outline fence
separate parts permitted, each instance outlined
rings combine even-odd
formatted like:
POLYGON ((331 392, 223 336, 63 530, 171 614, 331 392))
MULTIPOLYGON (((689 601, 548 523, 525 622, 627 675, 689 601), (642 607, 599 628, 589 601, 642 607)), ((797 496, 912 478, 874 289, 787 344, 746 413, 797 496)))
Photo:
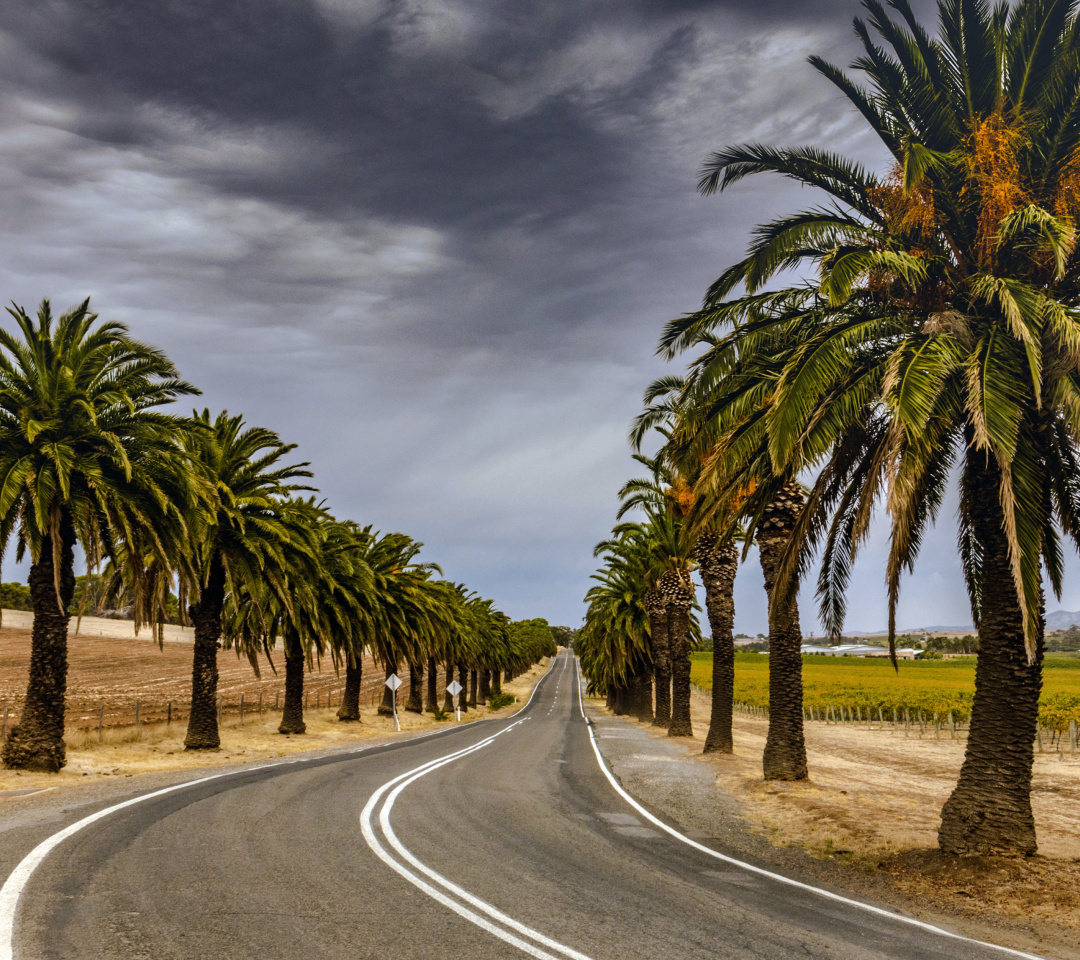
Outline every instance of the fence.
MULTIPOLYGON (((828 724, 845 724, 864 725, 869 730, 888 730, 894 733, 903 732, 905 737, 916 736, 921 739, 932 734, 934 739, 965 739, 970 725, 958 721, 950 710, 945 715, 925 713, 921 710, 893 709, 887 714, 881 707, 875 713, 868 707, 865 711, 860 707, 812 707, 803 708, 804 721, 828 724)), ((1036 730, 1037 753, 1056 753, 1063 759, 1067 750, 1069 757, 1076 757, 1080 744, 1080 730, 1075 720, 1069 720, 1067 728, 1059 730, 1039 724, 1036 730)), ((768 707, 736 702, 734 712, 747 717, 768 719, 768 707)), ((711 690, 692 684, 692 689, 700 695, 711 698, 711 690)))
MULTIPOLYGON (((66 701, 66 725, 69 730, 94 731, 117 728, 139 728, 145 725, 167 725, 186 723, 190 713, 190 701, 177 699, 159 700, 136 698, 103 698, 92 700, 81 699, 66 701)), ((240 694, 232 697, 219 696, 217 707, 219 723, 234 720, 241 722, 273 712, 280 712, 283 707, 283 693, 277 690, 272 696, 240 694)), ((323 688, 305 692, 304 710, 340 707, 344 689, 342 685, 336 688, 323 688)), ((9 731, 18 723, 21 713, 23 698, 12 698, 0 704, 0 740, 6 739, 9 731)), ((372 706, 381 698, 382 694, 377 688, 371 695, 372 706)), ((398 707, 402 708, 402 690, 398 690, 398 707)))

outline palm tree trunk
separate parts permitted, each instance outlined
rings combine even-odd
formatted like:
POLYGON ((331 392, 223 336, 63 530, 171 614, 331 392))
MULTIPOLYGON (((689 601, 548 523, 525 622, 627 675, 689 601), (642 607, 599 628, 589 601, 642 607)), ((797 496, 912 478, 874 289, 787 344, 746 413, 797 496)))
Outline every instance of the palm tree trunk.
POLYGON ((286 671, 284 705, 282 717, 278 730, 280 734, 305 734, 306 724, 303 718, 304 701, 304 653, 298 644, 291 644, 286 639, 285 665, 286 671))
POLYGON ((667 611, 660 594, 653 590, 646 595, 645 602, 649 618, 650 634, 653 658, 656 702, 653 724, 665 728, 669 726, 671 718, 671 666, 667 611))
POLYGON ((480 671, 479 683, 478 700, 479 704, 486 704, 490 698, 490 669, 485 668, 480 671))
POLYGON ((360 722, 360 707, 359 703, 362 681, 362 657, 357 655, 355 663, 347 661, 346 668, 346 684, 341 704, 337 713, 338 721, 347 722, 360 722))
POLYGON ((217 709, 217 684, 218 680, 217 651, 220 645, 221 621, 225 590, 225 572, 220 554, 216 554, 211 561, 207 583, 202 588, 198 602, 188 609, 194 628, 192 691, 192 701, 185 741, 185 750, 216 749, 220 746, 217 709))
POLYGON ((653 686, 652 682, 653 672, 650 667, 643 667, 635 678, 634 693, 635 697, 634 714, 639 721, 649 723, 653 722, 653 686))
POLYGON ((52 536, 42 538, 39 556, 31 566, 29 581, 33 618, 29 675, 25 704, 18 723, 11 731, 3 746, 2 759, 6 767, 57 773, 66 764, 66 746, 64 741, 67 650, 68 608, 74 595, 75 579, 73 571, 75 534, 71 519, 65 510, 60 522, 59 570, 54 567, 52 536))
MULTIPOLYGON (((387 716, 393 716, 395 712, 396 691, 392 691, 389 686, 384 684, 383 691, 383 695, 377 710, 378 715, 387 716)), ((388 679, 397 672, 397 662, 387 659, 384 664, 385 670, 385 678, 388 679)))
POLYGON ((477 705, 478 687, 478 669, 471 669, 469 680, 469 706, 475 709, 477 705))
POLYGON ((943 807, 939 836, 940 849, 950 854, 1026 856, 1036 853, 1037 845, 1030 795, 1042 673, 1043 642, 1041 617, 1035 661, 1029 664, 1025 646, 1022 614, 1010 568, 996 471, 983 469, 974 478, 972 527, 982 547, 983 565, 974 699, 965 756, 956 787, 943 807))
POLYGON ((690 712, 690 602, 682 603, 674 602, 669 604, 669 633, 672 645, 672 710, 671 721, 668 727, 668 736, 693 736, 690 712))
POLYGON ((807 779, 808 775, 803 723, 803 696, 801 646, 802 641, 795 587, 790 587, 783 596, 775 588, 780 564, 805 499, 797 482, 789 482, 782 487, 776 498, 766 509, 757 533, 760 557, 769 603, 769 726, 763 757, 764 779, 790 781, 807 779))
POLYGON ((703 752, 733 753, 732 723, 734 692, 734 649, 733 638, 734 608, 733 589, 738 563, 738 549, 732 540, 720 544, 715 534, 707 533, 699 537, 696 553, 700 573, 705 589, 707 610, 712 638, 712 692, 710 724, 703 752))
POLYGON ((500 678, 501 674, 500 670, 497 668, 492 671, 492 685, 491 690, 492 694, 497 694, 501 693, 501 680, 500 678))
POLYGON ((468 684, 467 668, 463 665, 459 663, 458 668, 458 682, 461 688, 458 694, 458 708, 463 712, 467 712, 468 708, 467 692, 468 684))
POLYGON ((448 714, 454 713, 454 701, 449 689, 450 684, 454 681, 454 665, 452 661, 447 661, 445 671, 445 683, 443 707, 443 711, 448 714))
POLYGON ((508 683, 513 681, 514 677, 514 673, 509 667, 505 671, 504 681, 508 683))
POLYGON ((424 671, 423 662, 419 661, 408 663, 410 676, 409 683, 409 696, 404 709, 407 711, 419 714, 423 712, 422 697, 424 671))
POLYGON ((425 711, 434 713, 438 706, 437 697, 437 662, 435 657, 431 656, 428 659, 427 682, 426 686, 425 711))

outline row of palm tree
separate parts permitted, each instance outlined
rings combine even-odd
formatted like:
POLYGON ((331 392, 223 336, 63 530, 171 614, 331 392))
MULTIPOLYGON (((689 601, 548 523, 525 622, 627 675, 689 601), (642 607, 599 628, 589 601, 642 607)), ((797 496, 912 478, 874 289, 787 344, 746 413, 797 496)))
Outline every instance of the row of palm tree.
POLYGON ((339 719, 357 722, 364 655, 369 651, 390 675, 407 665, 411 686, 407 709, 421 710, 420 685, 428 664, 427 708, 434 711, 436 662, 463 677, 470 669, 484 678, 470 701, 481 704, 503 676, 516 674, 555 651, 551 632, 521 629, 489 602, 442 578, 438 567, 418 561, 421 544, 400 533, 383 534, 335 516, 315 496, 309 464, 290 460, 294 448, 268 429, 246 425, 241 416, 203 412, 184 418, 161 408, 197 393, 162 352, 133 338, 123 324, 99 321, 87 301, 56 319, 45 300, 34 318, 14 306, 15 330, 0 329, 0 556, 14 540, 18 560, 28 557, 33 626, 27 695, 19 722, 3 744, 2 759, 7 767, 57 771, 66 763, 64 734, 68 623, 75 598, 75 550, 82 550, 88 570, 77 612, 83 615, 91 583, 101 603, 122 598, 133 607, 136 630, 148 625, 159 645, 172 590, 194 627, 191 711, 184 745, 189 749, 216 749, 220 744, 217 702, 218 650, 228 648, 249 659, 256 672, 280 648, 286 672, 281 733, 303 733, 304 675, 326 658, 347 677, 339 719))
MULTIPOLYGON (((1026 855, 1037 850, 1030 794, 1043 650, 1045 581, 1060 596, 1064 573, 1062 539, 1080 547, 1080 263, 1076 242, 1080 203, 1080 16, 1070 0, 1026 0, 992 6, 982 0, 939 0, 936 36, 919 23, 907 0, 862 0, 867 16, 854 22, 864 52, 853 64, 867 85, 817 56, 810 63, 849 100, 883 146, 887 161, 879 173, 839 154, 814 147, 776 148, 755 143, 725 148, 707 158, 699 188, 709 195, 759 173, 778 174, 823 194, 826 203, 759 225, 746 254, 711 285, 700 309, 665 326, 659 352, 670 359, 690 353, 686 373, 654 384, 634 435, 660 425, 667 433, 659 456, 670 476, 690 490, 686 525, 729 554, 740 523, 757 541, 769 596, 770 726, 764 761, 766 778, 806 778, 796 591, 817 561, 821 620, 833 636, 842 631, 850 571, 881 505, 890 522, 886 581, 891 649, 902 576, 910 570, 952 484, 959 490, 958 547, 973 617, 980 640, 971 728, 959 781, 943 810, 938 842, 945 852, 1026 855)), ((729 622, 726 608, 710 619, 715 633, 729 622)), ((626 644, 650 649, 647 634, 626 644)))

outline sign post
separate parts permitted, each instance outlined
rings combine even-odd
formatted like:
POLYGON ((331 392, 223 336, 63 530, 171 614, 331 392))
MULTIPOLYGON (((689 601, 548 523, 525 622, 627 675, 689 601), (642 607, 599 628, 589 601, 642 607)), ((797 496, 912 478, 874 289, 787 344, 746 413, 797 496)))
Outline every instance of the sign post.
POLYGON ((396 693, 398 688, 402 685, 402 682, 396 673, 390 675, 385 682, 386 686, 389 687, 393 695, 393 714, 395 730, 400 732, 400 726, 396 706, 396 693))
POLYGON ((455 706, 456 719, 460 723, 460 707, 457 698, 458 693, 463 689, 459 683, 454 679, 446 688, 451 695, 455 706))

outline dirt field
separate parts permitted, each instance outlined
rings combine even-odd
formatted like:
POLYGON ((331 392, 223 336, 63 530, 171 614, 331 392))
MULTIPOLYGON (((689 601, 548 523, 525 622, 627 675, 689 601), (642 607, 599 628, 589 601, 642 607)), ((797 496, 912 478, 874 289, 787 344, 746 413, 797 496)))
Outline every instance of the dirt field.
MULTIPOLYGON (((306 734, 284 737, 276 731, 281 716, 271 710, 246 714, 243 724, 235 714, 224 719, 221 729, 222 747, 217 751, 186 752, 183 747, 184 723, 150 724, 106 729, 100 738, 96 729, 68 728, 68 765, 58 774, 29 773, 0 769, 0 801, 20 799, 15 791, 78 788, 106 777, 133 777, 143 773, 204 768, 254 760, 267 760, 292 753, 343 748, 369 740, 409 736, 456 721, 437 722, 429 715, 412 714, 399 709, 400 734, 395 733, 392 718, 379 716, 370 696, 362 707, 360 724, 337 722, 336 707, 315 709, 315 694, 311 697, 312 708, 305 711, 306 734)), ((126 650, 126 683, 137 683, 142 676, 153 682, 166 679, 154 658, 159 651, 148 642, 135 650, 126 650)), ((501 687, 523 703, 547 668, 546 659, 526 673, 501 687)), ((519 706, 512 703, 497 713, 486 707, 463 713, 461 723, 514 712, 519 706)), ((382 683, 382 671, 366 669, 365 692, 382 683)), ((82 640, 72 640, 73 646, 82 644, 82 640)), ((130 688, 133 697, 138 688, 130 688)))
MULTIPOLYGON (((181 643, 166 643, 160 651, 147 635, 140 639, 80 635, 69 639, 68 726, 97 728, 101 706, 104 705, 104 726, 133 725, 138 700, 142 723, 165 721, 169 700, 173 701, 173 722, 184 722, 190 695, 192 646, 181 643)), ((240 698, 243 693, 247 712, 258 709, 260 694, 264 710, 271 707, 284 691, 284 667, 279 654, 276 676, 264 659, 260 664, 261 678, 255 676, 250 664, 231 651, 220 651, 218 660, 220 673, 219 693, 223 698, 223 715, 227 718, 239 716, 240 698)), ((5 627, 0 632, 0 714, 9 705, 9 726, 17 719, 27 684, 30 644, 30 631, 5 627)), ((336 675, 332 663, 324 662, 321 669, 308 674, 305 683, 312 707, 326 705, 328 696, 339 705, 345 677, 336 675)), ((383 674, 369 659, 365 664, 362 702, 369 704, 382 693, 383 674)), ((405 692, 398 691, 403 704, 405 692)))
MULTIPOLYGON (((858 889, 857 873, 875 874, 905 894, 943 913, 988 919, 1005 925, 1036 922, 1055 929, 1054 939, 1076 945, 1080 928, 1080 906, 1075 895, 1080 887, 1080 755, 1036 754, 1033 799, 1040 853, 1031 859, 977 858, 957 860, 937 853, 936 836, 942 806, 956 782, 963 756, 964 741, 913 736, 862 726, 813 722, 805 726, 811 780, 806 783, 765 783, 760 767, 768 721, 736 714, 735 751, 734 756, 700 756, 716 770, 718 786, 741 802, 744 817, 775 846, 800 846, 816 857, 851 866, 851 886, 858 889)), ((703 745, 708 726, 710 699, 695 692, 691 705, 696 740, 703 745)))

